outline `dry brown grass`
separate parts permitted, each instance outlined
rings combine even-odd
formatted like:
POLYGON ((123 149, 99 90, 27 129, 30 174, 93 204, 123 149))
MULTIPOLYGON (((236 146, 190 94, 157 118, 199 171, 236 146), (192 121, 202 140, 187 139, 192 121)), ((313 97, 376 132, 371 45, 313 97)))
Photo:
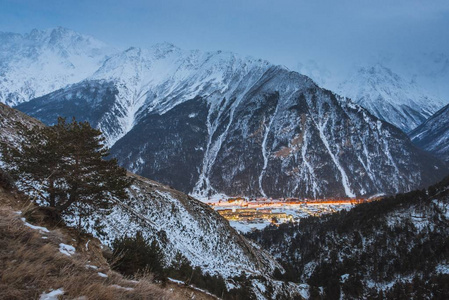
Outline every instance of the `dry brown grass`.
POLYGON ((187 299, 179 288, 173 287, 169 288, 161 286, 152 282, 151 276, 142 278, 137 282, 128 280, 119 274, 110 270, 108 264, 102 255, 98 240, 84 236, 74 238, 72 229, 62 228, 49 228, 51 233, 46 233, 27 227, 16 212, 17 206, 13 209, 10 204, 15 202, 14 196, 0 190, 0 299, 38 299, 42 293, 61 288, 65 291, 61 299, 72 299, 80 297, 87 299, 187 299), (76 249, 76 253, 70 257, 63 254, 59 251, 59 243, 72 244, 76 249), (99 277, 98 272, 108 274, 107 278, 99 277), (98 266, 98 270, 87 267, 86 264, 98 266), (90 240, 88 249, 84 246, 90 240))

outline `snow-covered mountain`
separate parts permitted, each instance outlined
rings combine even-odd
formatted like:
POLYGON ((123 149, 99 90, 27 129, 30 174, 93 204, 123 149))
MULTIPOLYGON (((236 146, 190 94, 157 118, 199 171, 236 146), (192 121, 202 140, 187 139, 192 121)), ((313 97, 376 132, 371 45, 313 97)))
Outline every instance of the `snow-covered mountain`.
POLYGON ((83 35, 64 28, 59 27, 43 31, 35 29, 29 33, 24 35, 5 32, 0 32, 0 102, 10 105, 15 105, 56 90, 69 84, 81 81, 94 73, 108 56, 116 52, 113 48, 89 36, 83 35))
MULTIPOLYGON (((162 81, 175 70, 164 64, 159 64, 160 69, 152 65, 152 74, 145 73, 148 61, 136 62, 134 67, 127 65, 110 72, 106 69, 111 67, 114 62, 109 62, 107 67, 99 69, 108 57, 115 55, 115 63, 120 64, 122 59, 132 60, 133 48, 125 53, 111 47, 93 38, 61 27, 42 31, 36 29, 27 34, 20 34, 0 32, 0 102, 11 105, 15 105, 46 94, 66 86, 87 79, 122 78, 129 86, 128 93, 134 93, 133 86, 149 82, 151 76, 153 82, 162 81), (143 74, 136 75, 139 71, 143 74)), ((425 55, 420 59, 392 58, 388 56, 380 58, 378 63, 353 70, 351 74, 334 76, 338 72, 333 72, 313 61, 298 65, 297 70, 302 74, 309 76, 321 86, 335 91, 368 109, 374 115, 397 126, 407 132, 414 128, 448 102, 449 93, 445 87, 444 80, 449 77, 449 59, 446 55, 433 53, 425 55), (401 70, 410 75, 406 77, 392 71, 399 67, 395 62, 402 59, 401 70)), ((182 52, 171 44, 164 44, 150 50, 154 56, 164 55, 165 51, 182 52)), ((179 59, 190 61, 193 65, 198 56, 189 52, 188 57, 183 56, 179 59)), ((126 126, 130 127, 129 118, 120 121, 126 126)), ((134 95, 137 101, 132 107, 138 107, 139 95, 134 95)), ((178 80, 183 77, 182 72, 177 72, 178 77, 172 80, 178 80)), ((176 64, 170 64, 171 67, 180 67, 176 64)), ((130 110, 127 115, 134 114, 130 110)))
POLYGON ((441 52, 425 52, 418 55, 410 53, 385 53, 380 55, 377 59, 378 61, 392 69, 402 77, 408 80, 416 83, 426 91, 430 95, 434 95, 433 97, 444 100, 446 104, 449 103, 449 86, 447 83, 449 80, 449 53, 441 52))
POLYGON ((380 64, 376 64, 375 66, 367 68, 361 68, 341 84, 338 90, 341 94, 350 98, 358 104, 367 109, 377 117, 394 125, 406 132, 414 129, 444 105, 444 101, 429 96, 422 92, 415 82, 408 82, 395 73, 390 69, 380 64))
POLYGON ((372 63, 356 64, 338 72, 327 68, 312 60, 303 63, 299 63, 296 69, 302 74, 309 76, 320 86, 337 92, 341 95, 350 98, 354 102, 365 108, 377 117, 392 124, 406 132, 411 131, 449 102, 449 92, 444 89, 444 78, 448 78, 446 62, 439 55, 431 67, 424 68, 424 66, 419 67, 411 62, 387 57, 373 59, 372 63))
POLYGON ((149 49, 130 48, 124 51, 117 51, 93 39, 62 28, 46 31, 34 31, 27 35, 3 34, 2 56, 9 57, 2 66, 4 77, 0 89, 3 102, 20 103, 17 108, 49 124, 55 123, 58 115, 86 120, 104 132, 113 155, 117 157, 123 166, 137 173, 202 197, 216 193, 268 196, 296 196, 311 197, 364 195, 381 192, 392 193, 404 191, 436 181, 445 171, 433 158, 421 154, 404 135, 351 102, 318 87, 309 78, 262 60, 219 51, 214 52, 186 51, 167 43, 156 45, 149 49), (26 99, 44 94, 30 101, 26 99))
POLYGON ((259 59, 241 57, 233 53, 221 52, 186 51, 169 44, 159 44, 148 50, 131 48, 112 56, 89 78, 81 82, 17 106, 21 110, 49 124, 54 123, 58 115, 87 120, 106 133, 113 155, 117 157, 122 165, 132 171, 201 197, 217 193, 232 195, 242 194, 252 196, 350 197, 379 193, 393 193, 405 191, 437 181, 446 171, 439 162, 415 148, 405 134, 388 124, 378 120, 365 110, 349 101, 320 88, 307 77, 259 59))
POLYGON ((411 132, 410 131, 410 136, 413 142, 420 147, 432 153, 436 156, 445 161, 449 163, 449 104, 436 113, 425 122, 417 128, 411 132))

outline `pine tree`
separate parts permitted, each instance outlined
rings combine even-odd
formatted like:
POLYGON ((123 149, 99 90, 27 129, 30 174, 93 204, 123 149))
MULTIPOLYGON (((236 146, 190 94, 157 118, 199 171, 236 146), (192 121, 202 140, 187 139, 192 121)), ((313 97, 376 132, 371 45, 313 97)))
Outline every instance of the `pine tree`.
POLYGON ((9 171, 21 180, 23 188, 36 195, 37 199, 56 211, 57 214, 69 214, 75 212, 81 218, 90 213, 91 209, 106 208, 111 208, 113 198, 120 199, 127 199, 126 189, 132 183, 126 175, 126 170, 118 166, 116 159, 105 160, 109 154, 108 149, 104 144, 104 138, 99 130, 92 128, 88 122, 78 122, 74 120, 69 124, 63 118, 59 118, 56 125, 48 127, 35 127, 31 129, 23 128, 21 132, 23 139, 18 148, 3 147, 3 158, 9 171))

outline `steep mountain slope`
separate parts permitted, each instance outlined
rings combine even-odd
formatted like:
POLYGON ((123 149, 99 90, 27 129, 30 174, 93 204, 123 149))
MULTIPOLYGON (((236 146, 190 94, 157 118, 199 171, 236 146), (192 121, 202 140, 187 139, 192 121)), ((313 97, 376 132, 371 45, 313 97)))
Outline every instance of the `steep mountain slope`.
POLYGON ((351 210, 321 217, 312 217, 301 220, 300 224, 289 224, 268 228, 263 231, 249 234, 255 240, 267 249, 285 265, 288 271, 283 277, 298 282, 307 282, 311 287, 311 296, 318 295, 320 286, 324 288, 325 299, 382 299, 382 296, 388 299, 444 299, 449 291, 448 281, 449 277, 449 177, 442 182, 426 190, 412 192, 370 203, 360 205, 351 210))
MULTIPOLYGON (((212 274, 218 273, 226 277, 238 276, 243 271, 261 274, 268 274, 273 271, 276 265, 270 257, 258 251, 249 243, 232 229, 227 222, 208 206, 184 194, 139 176, 130 174, 135 180, 129 192, 130 196, 129 200, 125 202, 118 202, 115 208, 106 215, 99 213, 92 215, 90 219, 90 230, 108 245, 116 238, 126 235, 133 235, 138 231, 142 231, 144 237, 157 240, 164 250, 168 264, 176 262, 176 256, 180 254, 195 266, 199 266, 205 271, 212 274)), ((72 222, 76 225, 76 220, 66 220, 72 222)))
POLYGON ((101 130, 108 139, 108 144, 110 147, 114 140, 123 135, 123 129, 127 124, 123 120, 126 116, 126 108, 115 98, 118 94, 118 90, 112 83, 104 81, 95 80, 91 81, 84 81, 78 84, 74 84, 32 101, 24 103, 18 106, 21 110, 28 112, 33 111, 42 111, 43 113, 39 115, 40 120, 49 126, 57 123, 58 116, 65 117, 70 121, 74 115, 80 120, 87 121, 93 126, 101 130))
POLYGON ((91 75, 96 71, 107 56, 117 51, 92 37, 79 34, 64 28, 59 27, 42 31, 36 29, 24 35, 0 32, 0 102, 10 105, 14 105, 51 92, 72 83, 80 81, 91 75))
POLYGON ((444 161, 449 162, 449 104, 436 113, 421 125, 409 134, 413 142, 418 146, 432 153, 444 161))
MULTIPOLYGON (((267 253, 241 236, 232 228, 227 221, 205 204, 182 193, 145 178, 136 175, 130 174, 135 180, 129 191, 130 199, 125 202, 117 202, 113 210, 104 214, 100 212, 94 213, 85 227, 104 243, 109 244, 116 238, 126 235, 133 236, 137 231, 141 231, 145 237, 156 241, 164 251, 167 266, 179 267, 182 261, 186 260, 193 266, 199 266, 204 273, 223 276, 227 281, 228 288, 242 287, 243 281, 238 277, 245 274, 250 284, 249 288, 255 295, 259 295, 258 299, 269 299, 277 296, 288 299, 296 295, 304 294, 307 290, 304 286, 280 281, 273 280, 272 275, 276 268, 283 270, 281 266, 267 253)), ((67 223, 76 225, 76 219, 67 219, 67 223)))
POLYGON ((18 141, 20 141, 21 137, 18 133, 18 128, 20 124, 26 128, 31 128, 35 126, 45 126, 43 123, 23 113, 4 104, 0 103, 0 144, 4 143, 10 146, 17 146, 18 141))
POLYGON ((440 179, 446 172, 441 163, 415 148, 403 133, 386 123, 379 121, 365 110, 317 86, 306 77, 260 60, 239 57, 231 53, 215 52, 183 51, 169 44, 162 44, 147 50, 131 48, 108 59, 91 79, 17 106, 21 110, 47 123, 54 123, 57 115, 76 116, 78 120, 87 120, 106 132, 114 156, 129 170, 201 197, 217 193, 232 195, 244 194, 250 196, 351 197, 370 194, 399 192, 430 184, 440 179))
MULTIPOLYGON (((91 214, 82 224, 83 229, 97 237, 103 244, 110 245, 115 238, 119 238, 125 235, 134 236, 137 231, 141 231, 144 237, 156 241, 164 253, 166 265, 179 267, 181 261, 187 261, 194 267, 198 266, 205 272, 212 274, 219 274, 227 280, 228 288, 239 288, 245 281, 250 283, 249 290, 260 299, 270 298, 275 296, 291 298, 307 291, 305 287, 294 284, 273 280, 271 275, 276 268, 283 270, 276 261, 267 253, 241 236, 230 226, 228 222, 208 206, 189 196, 158 183, 130 173, 128 174, 135 179, 128 193, 130 198, 126 201, 115 200, 116 204, 112 210, 100 210, 91 214)), ((0 140, 6 140, 10 146, 15 146, 22 137, 17 133, 20 127, 19 123, 32 125, 41 123, 20 112, 5 105, 1 105, 2 124, 9 124, 0 128, 0 140)), ((77 226, 76 212, 74 218, 66 217, 65 222, 69 225, 77 226)), ((18 185, 31 184, 27 181, 23 182, 19 180, 18 185)))
POLYGON ((445 102, 435 97, 431 97, 422 91, 415 82, 408 82, 388 68, 380 64, 377 64, 371 67, 362 67, 352 74, 349 78, 339 85, 338 90, 339 93, 350 98, 355 102, 368 110, 377 117, 394 125, 406 132, 408 132, 418 126, 439 109, 444 106, 445 102))

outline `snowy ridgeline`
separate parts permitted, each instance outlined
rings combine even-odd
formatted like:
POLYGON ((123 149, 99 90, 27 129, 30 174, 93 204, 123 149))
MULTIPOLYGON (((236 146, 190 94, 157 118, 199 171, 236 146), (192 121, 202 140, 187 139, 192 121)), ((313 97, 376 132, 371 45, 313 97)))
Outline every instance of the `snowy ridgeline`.
POLYGON ((390 69, 380 64, 377 64, 369 68, 361 68, 341 84, 337 91, 367 109, 375 116, 396 126, 405 132, 409 132, 414 129, 435 113, 448 102, 442 98, 435 96, 430 91, 425 91, 414 82, 408 82, 395 73, 390 69))
MULTIPOLYGON (((144 237, 157 241, 163 251, 166 260, 165 264, 179 267, 179 262, 176 257, 179 253, 194 266, 198 266, 206 273, 223 276, 228 289, 238 288, 242 287, 240 279, 233 278, 245 274, 250 277, 251 289, 258 299, 268 299, 275 295, 292 297, 296 295, 308 295, 308 286, 303 284, 287 283, 273 279, 271 275, 275 268, 283 269, 269 254, 263 251, 260 247, 237 234, 228 223, 206 205, 181 193, 167 188, 154 182, 139 177, 130 189, 130 200, 125 202, 116 202, 116 206, 112 210, 104 211, 97 211, 84 220, 83 227, 97 237, 104 245, 110 245, 113 240, 125 236, 135 236, 136 232, 141 231, 144 237)), ((66 256, 72 256, 77 252, 72 245, 59 243, 59 251, 66 256)), ((30 224, 23 218, 24 225, 41 233, 43 239, 47 239, 46 234, 50 232, 47 228, 30 224)), ((77 227, 76 211, 74 217, 65 217, 66 224, 77 227)), ((59 295, 56 290, 42 294, 43 299, 52 299, 52 294, 59 295)), ((98 276, 108 278, 107 274, 98 271, 98 276)), ((86 264, 86 268, 98 269, 98 267, 86 264)))
POLYGON ((0 83, 0 102, 5 103, 11 106, 51 92, 66 86, 80 81, 93 74, 101 65, 108 56, 117 51, 94 38, 63 28, 59 27, 42 31, 36 29, 25 35, 1 32, 0 41, 2 48, 0 55, 1 66, 0 71, 3 79, 0 83))
MULTIPOLYGON (((2 45, 1 59, 3 63, 0 70, 5 80, 0 83, 0 102, 12 105, 16 105, 55 91, 66 86, 86 80, 118 81, 121 87, 119 96, 127 105, 123 122, 125 132, 133 126, 133 121, 138 110, 145 105, 145 109, 153 109, 166 99, 177 98, 181 89, 187 90, 186 97, 191 99, 200 94, 211 95, 218 91, 223 94, 227 91, 234 89, 229 82, 252 77, 251 72, 258 68, 262 72, 272 66, 269 62, 257 59, 240 57, 232 53, 218 51, 212 52, 184 51, 168 43, 157 44, 149 49, 130 48, 125 50, 113 48, 95 38, 59 27, 46 30, 34 30, 27 34, 0 33, 0 41, 2 45), (167 86, 165 90, 160 86, 167 86)), ((448 59, 446 54, 422 54, 419 59, 407 60, 402 57, 379 58, 373 62, 367 61, 364 65, 353 68, 349 73, 332 71, 313 61, 297 65, 299 73, 309 76, 321 86, 333 90, 363 106, 376 116, 393 124, 407 132, 414 128, 447 103, 448 89, 445 83, 449 75, 447 65, 448 59)))

